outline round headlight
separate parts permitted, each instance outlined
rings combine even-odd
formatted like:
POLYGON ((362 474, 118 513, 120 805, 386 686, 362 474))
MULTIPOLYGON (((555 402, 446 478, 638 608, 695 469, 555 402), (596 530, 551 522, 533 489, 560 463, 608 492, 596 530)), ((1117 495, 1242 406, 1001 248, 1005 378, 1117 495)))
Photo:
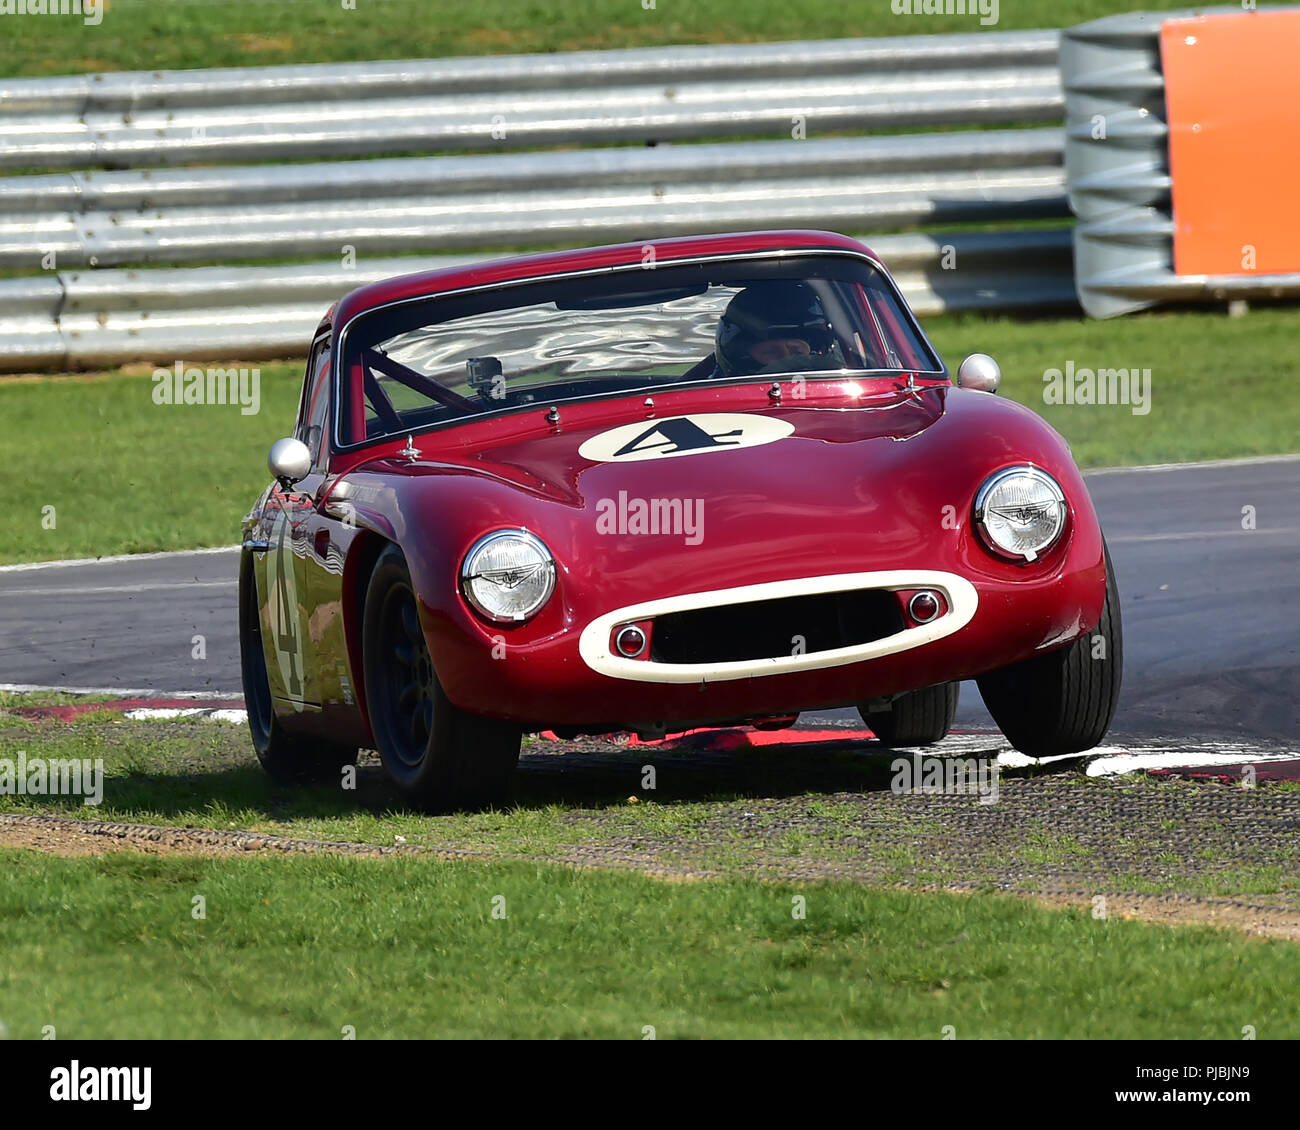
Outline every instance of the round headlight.
POLYGON ((1032 561, 1056 541, 1065 525, 1066 504, 1063 492, 1054 479, 1044 471, 1030 466, 1007 468, 992 476, 979 491, 975 504, 975 520, 978 528, 991 549, 1006 556, 1032 561))
POLYGON ((495 621, 514 622, 527 620, 543 606, 553 593, 555 585, 555 565, 549 550, 538 538, 524 530, 504 530, 482 537, 468 552, 461 570, 462 589, 468 601, 483 615, 495 621))

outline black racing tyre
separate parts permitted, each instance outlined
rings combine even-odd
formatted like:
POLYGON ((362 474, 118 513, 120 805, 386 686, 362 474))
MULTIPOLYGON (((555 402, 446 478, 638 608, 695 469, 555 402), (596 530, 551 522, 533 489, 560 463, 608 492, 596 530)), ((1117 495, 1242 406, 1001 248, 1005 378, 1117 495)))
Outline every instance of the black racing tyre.
POLYGON ((288 733, 275 714, 267 671, 254 569, 250 557, 241 569, 239 590, 241 673, 249 727, 258 760, 273 780, 285 784, 319 781, 340 783, 342 767, 356 763, 358 749, 288 733))
POLYGON ((1121 611, 1113 568, 1107 549, 1105 556, 1107 577, 1105 602, 1097 628, 1061 649, 978 677, 978 687, 991 716, 1013 746, 1021 752, 1036 757, 1084 752, 1099 744, 1109 729, 1119 696, 1123 667, 1121 611))
POLYGON ((879 741, 890 747, 909 747, 933 744, 943 739, 949 733, 956 711, 960 689, 960 683, 950 682, 899 695, 886 710, 868 710, 864 704, 858 707, 864 721, 879 741))
POLYGON ((392 544, 379 555, 368 585, 363 622, 363 648, 366 700, 372 729, 384 767, 407 803, 430 812, 478 809, 503 803, 508 797, 520 750, 522 731, 516 725, 467 713, 450 702, 437 678, 419 621, 414 590, 403 554, 392 544))

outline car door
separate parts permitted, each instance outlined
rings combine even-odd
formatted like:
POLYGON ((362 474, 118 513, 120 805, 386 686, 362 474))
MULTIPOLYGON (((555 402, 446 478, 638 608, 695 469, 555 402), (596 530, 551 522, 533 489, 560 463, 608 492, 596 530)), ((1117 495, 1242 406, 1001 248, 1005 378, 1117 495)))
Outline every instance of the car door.
MULTIPOLYGON (((309 628, 308 576, 307 561, 311 552, 309 520, 314 510, 313 494, 321 476, 316 474, 286 490, 277 483, 270 490, 263 511, 263 526, 268 544, 258 563, 258 592, 266 594, 263 604, 263 633, 267 648, 267 672, 272 694, 302 710, 320 705, 317 663, 309 628)), ((328 338, 321 339, 311 349, 295 434, 304 443, 312 432, 317 411, 323 414, 328 372, 328 338)))
POLYGON ((312 452, 312 471, 298 486, 313 499, 311 507, 301 513, 303 555, 300 560, 306 647, 311 656, 308 686, 315 702, 328 709, 336 705, 351 706, 355 701, 347 651, 342 602, 343 572, 347 551, 357 530, 352 506, 328 497, 336 477, 331 475, 328 430, 331 406, 330 357, 327 350, 318 361, 317 378, 307 406, 304 431, 299 436, 312 452))

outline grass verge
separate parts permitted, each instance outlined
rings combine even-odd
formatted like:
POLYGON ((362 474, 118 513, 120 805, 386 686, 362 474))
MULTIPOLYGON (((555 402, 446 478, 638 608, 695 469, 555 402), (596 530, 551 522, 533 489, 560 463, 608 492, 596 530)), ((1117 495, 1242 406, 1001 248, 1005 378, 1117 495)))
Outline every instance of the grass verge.
POLYGON ((365 755, 352 788, 340 781, 308 787, 276 787, 257 765, 245 727, 199 723, 126 721, 101 708, 65 723, 0 713, 0 752, 10 759, 102 759, 105 775, 101 804, 83 804, 80 797, 0 795, 0 812, 197 829, 447 852, 499 859, 587 863, 690 875, 820 878, 1024 892, 1075 891, 1240 899, 1300 918, 1300 853, 1291 831, 1300 813, 1300 794, 1268 786, 1253 791, 1180 780, 1100 780, 1072 771, 1004 774, 996 803, 985 806, 972 797, 898 795, 891 790, 891 755, 873 742, 832 742, 743 750, 728 754, 678 748, 625 747, 598 739, 563 744, 532 739, 526 744, 512 807, 500 811, 432 817, 404 807, 374 755, 365 755), (641 788, 645 764, 654 764, 657 788, 641 788))
MULTIPOLYGON (((982 28, 979 15, 895 15, 889 0, 847 6, 839 0, 807 0, 796 6, 776 0, 656 0, 652 5, 633 0, 528 0, 479 0, 472 9, 441 3, 413 5, 405 0, 366 0, 350 8, 336 2, 303 3, 290 0, 173 0, 165 5, 146 0, 101 0, 102 20, 92 26, 77 18, 11 18, 5 31, 12 48, 0 57, 0 77, 114 70, 211 67, 659 46, 688 43, 718 43, 906 35, 1066 26, 1134 8, 1128 0, 1061 0, 999 4, 997 25, 982 28)), ((1185 0, 1148 0, 1147 10, 1186 8, 1185 0)))
POLYGON ((1291 989, 1300 974, 1300 947, 1280 942, 1243 942, 1215 931, 1094 920, 1082 911, 1046 911, 1006 897, 916 896, 837 883, 802 886, 736 881, 668 885, 645 877, 535 865, 326 858, 166 859, 122 854, 87 861, 0 851, 0 1017, 15 1038, 37 1038, 51 1024, 60 1038, 340 1038, 350 1025, 358 1038, 646 1038, 650 1026, 657 1038, 940 1038, 948 1024, 959 1038, 1233 1039, 1250 1023, 1262 1039, 1300 1037, 1300 1021, 1291 989))

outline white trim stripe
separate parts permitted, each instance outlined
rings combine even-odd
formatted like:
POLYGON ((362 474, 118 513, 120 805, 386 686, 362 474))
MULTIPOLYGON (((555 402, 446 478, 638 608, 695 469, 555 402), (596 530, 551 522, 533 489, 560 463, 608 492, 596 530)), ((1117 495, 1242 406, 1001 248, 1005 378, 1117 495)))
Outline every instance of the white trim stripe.
POLYGON ((0 598, 24 596, 34 597, 43 596, 58 596, 127 594, 179 589, 183 590, 217 588, 234 588, 238 583, 235 578, 226 580, 146 583, 111 586, 72 587, 64 588, 0 589, 0 598))
POLYGON ((579 654, 590 669, 615 679, 662 684, 684 684, 727 681, 823 669, 857 663, 921 646, 955 633, 971 621, 979 604, 975 586, 960 576, 946 572, 918 570, 893 570, 800 578, 685 595, 646 602, 605 613, 586 626, 579 639, 579 654), (862 589, 938 589, 947 601, 950 611, 933 621, 875 641, 832 650, 725 663, 665 663, 627 659, 610 653, 610 634, 617 624, 645 620, 670 613, 800 596, 862 589))
POLYGON ((74 695, 115 695, 125 699, 175 699, 234 701, 244 698, 241 691, 222 692, 208 691, 172 691, 155 688, 81 687, 9 683, 0 683, 0 692, 15 693, 58 693, 74 695))
POLYGON ((240 545, 185 550, 118 555, 93 558, 58 560, 4 565, 0 565, 0 572, 15 572, 144 561, 158 560, 191 556, 202 556, 236 552, 240 550, 240 545))
POLYGON ((124 712, 124 717, 130 720, 182 720, 219 722, 240 725, 247 723, 247 711, 239 709, 202 708, 135 708, 124 712))
POLYGON ((1162 768, 1169 769, 1204 768, 1225 765, 1296 761, 1296 754, 1257 750, 1238 750, 1226 749, 1222 752, 1188 748, 1180 751, 1146 751, 1130 746, 1131 752, 1109 754, 1088 762, 1085 772, 1088 777, 1118 776, 1141 771, 1162 768))
POLYGON ((1085 478, 1130 473, 1158 473, 1180 471, 1212 469, 1227 469, 1231 468, 1284 463, 1300 461, 1300 454, 1280 454, 1276 455, 1243 457, 1209 461, 1097 468, 1082 472, 1085 478))
POLYGON ((1119 535, 1107 537, 1107 542, 1112 545, 1194 540, 1199 541, 1218 538, 1231 537, 1249 538, 1258 535, 1293 535, 1300 532, 1300 527, 1286 527, 1248 530, 1238 527, 1234 529, 1218 530, 1184 531, 1142 535, 1119 535))

